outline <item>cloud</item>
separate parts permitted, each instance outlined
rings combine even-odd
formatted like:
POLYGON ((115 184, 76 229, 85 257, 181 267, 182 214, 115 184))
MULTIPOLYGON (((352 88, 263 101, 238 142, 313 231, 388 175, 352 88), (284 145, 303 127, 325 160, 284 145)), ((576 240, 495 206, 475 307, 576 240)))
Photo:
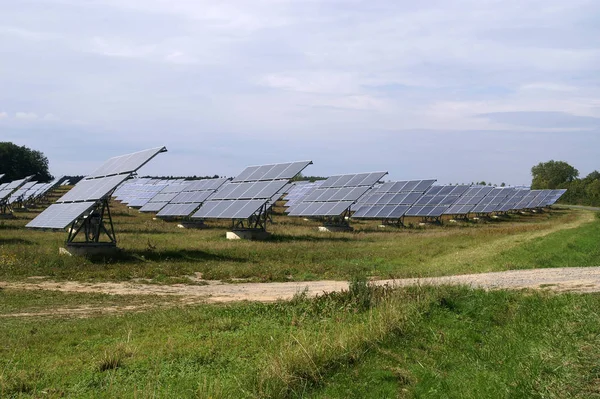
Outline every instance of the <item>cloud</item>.
POLYGON ((61 119, 55 115, 51 113, 46 113, 42 119, 45 121, 58 121, 61 119))
POLYGON ((600 118, 574 115, 562 112, 502 112, 483 114, 477 115, 495 122, 513 125, 538 128, 553 128, 570 129, 593 128, 600 128, 600 118))
MULTIPOLYGON (((128 145, 151 143, 202 151, 208 141, 215 157, 234 164, 231 168, 261 161, 260 157, 295 155, 294 149, 283 145, 274 152, 265 152, 267 144, 284 136, 286 144, 295 147, 306 141, 305 152, 348 142, 366 152, 383 146, 430 148, 442 137, 420 132, 455 132, 452 142, 445 142, 447 151, 462 149, 463 141, 477 137, 480 146, 492 143, 510 163, 515 143, 498 139, 508 134, 570 134, 575 129, 591 131, 600 117, 600 26, 595 19, 600 13, 600 3, 587 0, 510 0, 500 1, 456 0, 424 2, 401 0, 303 0, 222 0, 93 0, 33 0, 26 2, 7 2, 0 14, 0 52, 11 55, 0 62, 0 105, 13 116, 14 110, 52 110, 51 116, 22 111, 20 119, 37 119, 37 123, 21 123, 5 116, 4 127, 13 122, 27 127, 73 127, 77 130, 98 129, 103 140, 128 145)), ((517 154, 543 160, 543 154, 562 154, 559 139, 534 152, 517 154)), ((578 149, 594 163, 583 140, 572 145, 570 155, 578 149)), ((191 167, 189 162, 174 163, 184 175, 191 167)), ((440 157, 429 161, 447 170, 440 157)), ((93 138, 89 135, 76 144, 83 147, 93 138)), ((45 134, 38 129, 31 136, 45 134)))
POLYGON ((34 120, 38 119, 38 115, 36 113, 32 112, 16 112, 15 116, 17 119, 28 120, 34 120))
POLYGON ((520 87, 521 90, 534 90, 545 91, 566 92, 572 92, 577 91, 577 87, 570 85, 557 83, 547 82, 537 82, 525 84, 520 87))
POLYGON ((0 111, 0 120, 8 118, 8 114, 7 113, 2 111, 1 113, 0 111))

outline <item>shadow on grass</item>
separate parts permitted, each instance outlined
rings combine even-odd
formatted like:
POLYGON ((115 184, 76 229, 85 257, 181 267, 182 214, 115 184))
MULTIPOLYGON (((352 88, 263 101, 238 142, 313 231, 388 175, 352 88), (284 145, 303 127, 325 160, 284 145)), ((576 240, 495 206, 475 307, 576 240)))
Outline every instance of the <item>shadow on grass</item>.
MULTIPOLYGON (((214 254, 198 250, 180 250, 158 251, 151 250, 139 251, 129 251, 123 250, 109 257, 111 262, 126 263, 159 262, 203 262, 210 261, 233 262, 247 262, 247 258, 242 258, 225 255, 214 254)), ((93 263, 106 263, 107 259, 105 255, 91 255, 87 259, 93 263)))
POLYGON ((0 245, 32 245, 36 244, 32 241, 18 238, 0 238, 0 245))
POLYGON ((16 225, 12 225, 0 223, 0 230, 19 230, 24 229, 24 226, 16 225))
POLYGON ((310 242, 324 242, 328 241, 333 242, 351 242, 356 240, 346 237, 336 237, 326 236, 318 237, 320 236, 300 235, 293 235, 295 236, 287 235, 276 235, 274 234, 264 241, 269 242, 293 242, 297 241, 310 242))

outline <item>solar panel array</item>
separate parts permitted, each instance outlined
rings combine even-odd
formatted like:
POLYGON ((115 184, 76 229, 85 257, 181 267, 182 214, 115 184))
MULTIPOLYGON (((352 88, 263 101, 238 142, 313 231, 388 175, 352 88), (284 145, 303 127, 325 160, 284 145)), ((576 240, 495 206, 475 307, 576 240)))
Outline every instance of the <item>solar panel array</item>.
POLYGON ((7 202, 10 196, 17 190, 22 186, 31 180, 34 176, 29 176, 22 179, 20 179, 0 185, 0 201, 4 201, 7 202))
POLYGON ((310 161, 300 161, 287 163, 253 166, 247 168, 230 182, 224 184, 206 200, 192 217, 203 219, 209 218, 222 219, 247 219, 254 215, 288 184, 291 179, 313 162, 310 161))
POLYGON ((493 187, 487 186, 471 186, 468 190, 455 201, 444 213, 448 215, 466 215, 472 212, 472 211, 493 189, 493 187))
POLYGON ((17 189, 12 193, 8 199, 8 203, 13 204, 20 201, 27 191, 31 189, 33 186, 37 184, 37 183, 33 181, 29 181, 29 182, 23 184, 17 189))
POLYGON ((314 182, 303 181, 293 182, 291 187, 285 198, 286 202, 285 206, 290 207, 302 202, 305 197, 317 188, 321 186, 325 180, 318 180, 314 182))
POLYGON ((565 189, 557 189, 555 190, 551 190, 551 192, 547 197, 543 205, 544 206, 549 206, 553 205, 565 194, 567 190, 565 189))
POLYGON ((161 210, 165 206, 178 194, 186 188, 189 182, 181 181, 175 181, 169 183, 140 208, 140 212, 157 212, 161 210))
POLYGON ((373 186, 385 176, 388 172, 373 172, 369 173, 349 174, 329 177, 309 194, 300 202, 288 209, 289 216, 303 216, 307 217, 324 216, 339 216, 348 210, 361 197, 373 186))
POLYGON ((480 201, 471 211, 473 213, 491 213, 497 211, 499 211, 503 204, 505 204, 512 196, 517 189, 506 187, 496 187, 491 190, 489 194, 480 201))
POLYGON ((402 218, 410 207, 435 183, 435 179, 429 180, 419 180, 388 182, 380 185, 369 192, 364 200, 360 201, 362 204, 352 216, 354 218, 398 219, 402 218))
MULTIPOLYGON (((11 204, 19 203, 23 204, 35 201, 46 194, 50 190, 56 187, 57 183, 64 177, 59 177, 48 183, 40 183, 32 181, 27 182, 22 184, 19 188, 13 191, 7 199, 7 203, 11 204)), ((8 182, 6 186, 9 186, 8 182)))
POLYGON ((77 183, 73 188, 26 225, 31 228, 42 228, 63 229, 89 211, 96 207, 100 200, 104 200, 121 184, 129 178, 130 174, 144 165, 160 152, 166 151, 165 147, 161 147, 112 158, 89 176, 77 183))
POLYGON ((158 217, 186 217, 190 215, 201 206, 204 201, 228 180, 224 178, 219 178, 215 179, 206 179, 187 182, 182 190, 177 193, 175 188, 164 195, 166 196, 158 198, 158 200, 168 198, 174 195, 157 214, 158 217))
POLYGON ((449 185, 445 186, 433 186, 408 209, 405 216, 430 217, 439 217, 451 207, 458 199, 461 196, 468 190, 470 186, 464 185, 449 185))

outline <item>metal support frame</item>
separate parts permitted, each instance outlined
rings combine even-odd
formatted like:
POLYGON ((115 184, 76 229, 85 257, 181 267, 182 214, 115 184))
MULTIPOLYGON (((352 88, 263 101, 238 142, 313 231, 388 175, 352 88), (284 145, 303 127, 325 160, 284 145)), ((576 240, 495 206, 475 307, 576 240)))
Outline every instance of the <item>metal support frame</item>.
POLYGON ((349 206, 341 215, 335 216, 324 216, 323 221, 324 226, 339 227, 350 227, 348 220, 351 210, 349 206))
POLYGON ((66 242, 68 244, 75 243, 82 244, 87 243, 92 244, 105 243, 115 245, 117 244, 109 203, 108 197, 97 203, 90 213, 86 216, 81 216, 72 222, 66 242), (83 241, 74 241, 78 237, 83 237, 83 241), (108 241, 101 241, 102 236, 108 238, 108 241))
POLYGON ((404 224, 405 217, 404 215, 399 218, 395 219, 383 219, 381 224, 383 225, 399 227, 406 227, 405 222, 404 224))
POLYGON ((8 197, 0 201, 0 215, 8 215, 13 213, 12 207, 10 203, 9 202, 8 197))
POLYGON ((441 216, 424 216, 426 217, 422 217, 422 222, 425 223, 430 223, 442 225, 443 224, 441 216))
POLYGON ((247 219, 232 219, 232 230, 247 230, 266 231, 267 224, 271 219, 269 213, 269 207, 267 203, 266 203, 261 206, 261 208, 247 219))

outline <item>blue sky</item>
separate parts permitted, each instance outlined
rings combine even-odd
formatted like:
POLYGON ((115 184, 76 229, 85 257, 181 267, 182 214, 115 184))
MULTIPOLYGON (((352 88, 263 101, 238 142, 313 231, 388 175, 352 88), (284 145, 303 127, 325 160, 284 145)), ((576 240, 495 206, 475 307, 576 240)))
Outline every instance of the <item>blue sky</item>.
POLYGON ((322 175, 379 170, 389 170, 389 179, 437 178, 442 184, 480 180, 518 184, 530 182, 529 170, 535 163, 552 159, 568 161, 584 175, 600 167, 600 2, 593 0, 451 0, 437 1, 285 0, 223 1, 175 0, 25 0, 3 3, 0 20, 0 139, 39 149, 48 156, 53 174, 88 174, 108 157, 165 144, 169 151, 153 160, 141 173, 172 175, 237 174, 245 165, 304 159, 314 160, 305 173, 322 175))

